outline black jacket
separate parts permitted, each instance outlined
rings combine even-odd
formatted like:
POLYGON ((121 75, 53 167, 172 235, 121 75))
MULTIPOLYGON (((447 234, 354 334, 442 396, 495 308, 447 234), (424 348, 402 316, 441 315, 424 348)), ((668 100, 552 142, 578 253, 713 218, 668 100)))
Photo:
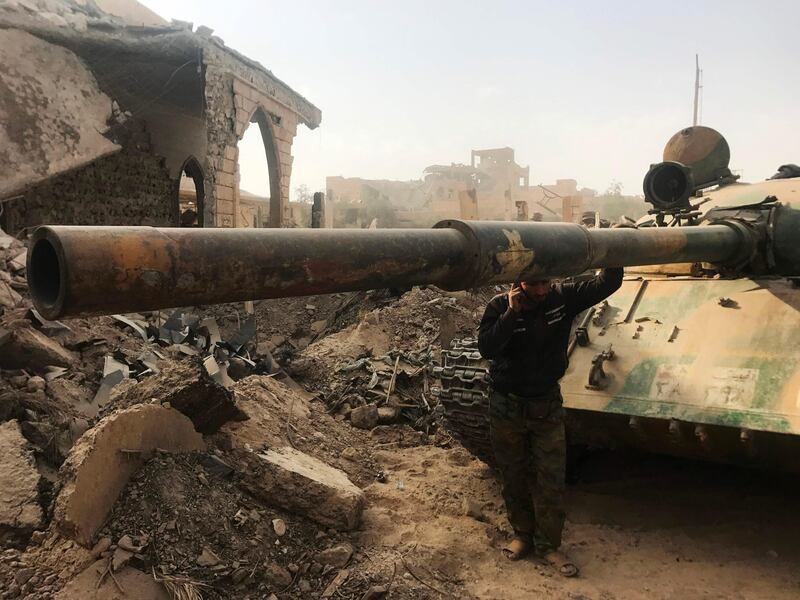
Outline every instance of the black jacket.
POLYGON ((564 374, 568 366, 567 350, 572 322, 579 313, 606 298, 620 288, 623 276, 623 268, 608 268, 594 278, 576 283, 554 284, 543 301, 533 309, 515 313, 509 309, 507 293, 497 295, 488 304, 479 327, 478 343, 481 355, 492 361, 490 372, 494 388, 503 393, 512 393, 522 396, 536 396, 545 393, 556 385, 564 374))

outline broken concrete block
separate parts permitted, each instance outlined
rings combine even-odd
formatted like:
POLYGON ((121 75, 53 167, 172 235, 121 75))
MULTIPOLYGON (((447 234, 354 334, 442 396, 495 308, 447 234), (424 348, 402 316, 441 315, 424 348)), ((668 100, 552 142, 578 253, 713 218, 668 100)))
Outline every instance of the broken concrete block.
POLYGON ((245 421, 228 423, 221 431, 227 439, 230 447, 243 448, 279 447, 286 443, 286 425, 287 419, 294 423, 309 419, 308 401, 300 394, 271 377, 261 376, 250 376, 234 384, 233 389, 237 406, 247 418, 245 421))
POLYGON ((462 504, 462 511, 464 515, 479 521, 485 521, 485 516, 483 510, 482 504, 473 498, 464 497, 462 504))
POLYGON ((264 567, 263 575, 266 581, 272 586, 276 588, 282 589, 290 586, 293 580, 292 574, 288 570, 276 563, 272 562, 268 562, 264 567))
POLYGON ((124 568, 133 557, 134 553, 119 547, 113 551, 111 561, 112 561, 111 565, 112 571, 117 572, 124 568))
POLYGON ((86 547, 90 547, 94 536, 105 520, 110 510, 130 478, 153 451, 182 452, 205 450, 204 441, 187 417, 176 411, 156 404, 142 404, 115 413, 103 419, 76 442, 60 471, 63 487, 56 501, 54 519, 60 531, 86 547))
POLYGON ((378 408, 374 405, 365 405, 353 409, 350 415, 351 424, 355 427, 362 429, 372 429, 378 424, 379 416, 378 408))
POLYGON ((23 271, 26 267, 26 261, 27 251, 23 250, 12 257, 8 262, 9 268, 13 271, 23 271))
POLYGON ((66 457, 72 446, 74 439, 69 429, 64 425, 57 425, 47 421, 24 421, 20 423, 20 428, 25 438, 36 448, 41 452, 46 454, 52 460, 58 463, 62 462, 66 457))
POLYGON ((75 354, 65 349, 58 343, 37 330, 30 327, 22 327, 12 331, 0 343, 0 368, 9 369, 25 369, 29 371, 44 372, 49 365, 68 367, 78 361, 75 354))
POLYGON ((20 401, 20 394, 17 392, 8 392, 0 394, 0 422, 4 422, 16 418, 23 418, 25 414, 25 407, 20 401))
POLYGON ((325 526, 351 531, 358 526, 365 503, 364 493, 351 482, 345 473, 291 447, 286 447, 259 454, 250 454, 246 456, 251 475, 242 483, 253 494, 272 504, 309 518, 325 526))
POLYGON ((378 407, 378 422, 382 424, 388 424, 395 423, 399 419, 400 415, 400 409, 395 406, 387 406, 378 407))
POLYGON ((147 378, 135 385, 131 386, 122 393, 115 396, 114 404, 129 405, 149 402, 154 398, 162 403, 166 403, 190 418, 197 431, 206 434, 216 433, 223 424, 233 420, 243 420, 247 418, 236 406, 232 392, 214 381, 201 365, 191 360, 183 360, 174 362, 159 375, 147 378))
POLYGON ((384 598, 388 595, 389 589, 389 585, 373 585, 368 589, 362 597, 361 600, 380 600, 384 598))
POLYGON ((39 376, 32 376, 26 383, 26 387, 27 391, 31 392, 44 391, 46 387, 46 383, 45 379, 39 376))
POLYGON ((17 421, 13 420, 0 424, 0 542, 8 541, 13 542, 25 541, 35 529, 42 525, 43 514, 39 501, 38 489, 40 476, 36 468, 34 456, 27 441, 23 436, 17 421))
POLYGON ((273 519, 272 522, 273 529, 277 536, 281 537, 286 534, 287 530, 287 526, 284 520, 279 518, 277 519, 273 519))
POLYGON ((353 554, 353 547, 349 544, 340 544, 319 552, 315 557, 315 560, 321 564, 328 565, 339 568, 346 566, 353 554))
POLYGON ((220 564, 221 560, 210 548, 204 547, 201 554, 197 557, 195 562, 202 567, 212 567, 220 564))

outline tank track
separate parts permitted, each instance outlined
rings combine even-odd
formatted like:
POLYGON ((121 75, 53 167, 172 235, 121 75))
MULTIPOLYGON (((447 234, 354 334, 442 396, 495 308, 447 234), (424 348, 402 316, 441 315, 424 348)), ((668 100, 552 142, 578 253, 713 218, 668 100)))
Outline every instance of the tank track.
POLYGON ((490 465, 494 462, 489 435, 489 416, 488 412, 490 389, 489 364, 479 353, 476 340, 472 338, 454 339, 449 348, 441 350, 441 363, 432 367, 431 372, 440 385, 431 387, 431 394, 438 399, 444 410, 445 427, 469 452, 490 465))

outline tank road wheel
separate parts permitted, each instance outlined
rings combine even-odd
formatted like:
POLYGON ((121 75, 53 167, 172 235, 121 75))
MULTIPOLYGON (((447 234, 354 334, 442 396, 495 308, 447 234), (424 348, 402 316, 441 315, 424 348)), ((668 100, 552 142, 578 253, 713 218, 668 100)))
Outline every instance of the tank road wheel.
POLYGON ((490 388, 489 375, 489 363, 478 353, 477 340, 470 338, 452 340, 450 349, 442 350, 441 364, 432 368, 432 375, 439 379, 439 386, 430 388, 432 395, 437 397, 444 410, 445 428, 471 453, 491 466, 493 462, 493 456, 489 434, 489 416, 488 412, 490 388))

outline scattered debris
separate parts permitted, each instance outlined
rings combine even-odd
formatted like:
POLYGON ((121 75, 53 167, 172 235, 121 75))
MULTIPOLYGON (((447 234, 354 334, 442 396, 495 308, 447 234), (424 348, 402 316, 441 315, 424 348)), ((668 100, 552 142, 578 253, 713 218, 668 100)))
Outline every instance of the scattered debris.
POLYGON ((342 584, 346 581, 350 574, 349 570, 345 569, 339 571, 335 578, 331 582, 320 597, 324 599, 332 597, 337 591, 342 584))
POLYGON ((724 297, 720 297, 718 300, 718 304, 723 307, 728 308, 736 309, 740 308, 739 303, 735 300, 730 298, 724 297))
POLYGON ((282 519, 274 519, 272 522, 273 529, 275 533, 279 538, 285 535, 287 531, 287 527, 285 521, 282 519))
MULTIPOLYGON (((0 584, 24 597, 97 598, 133 593, 142 598, 309 598, 323 595, 380 598, 388 588, 379 563, 371 567, 346 532, 358 527, 365 502, 361 487, 388 477, 369 451, 370 445, 428 443, 425 431, 436 432, 435 400, 429 394, 426 369, 432 359, 440 314, 457 314, 456 327, 468 327, 474 315, 453 297, 415 310, 415 302, 434 300, 440 292, 420 290, 399 298, 386 292, 335 295, 316 298, 308 311, 302 298, 255 303, 253 314, 245 317, 233 306, 79 319, 63 323, 47 320, 29 306, 23 272, 0 267, 0 281, 16 293, 12 307, 0 304, 0 422, 14 423, 31 477, 28 496, 36 519, 13 534, 19 546, 29 542, 30 565, 5 572, 0 557, 0 584), (356 328, 364 341, 374 334, 387 337, 368 352, 332 352, 315 374, 320 390, 310 393, 284 372, 316 357, 328 338, 356 328), (343 419, 366 415, 369 436, 343 419), (67 569, 59 560, 72 555, 67 569)), ((0 486, 0 501, 10 497, 4 490, 22 490, 16 475, 13 484, 0 486)), ((6 542, 12 529, 1 527, 6 542)), ((14 259, 24 246, 17 243, 14 259)))

